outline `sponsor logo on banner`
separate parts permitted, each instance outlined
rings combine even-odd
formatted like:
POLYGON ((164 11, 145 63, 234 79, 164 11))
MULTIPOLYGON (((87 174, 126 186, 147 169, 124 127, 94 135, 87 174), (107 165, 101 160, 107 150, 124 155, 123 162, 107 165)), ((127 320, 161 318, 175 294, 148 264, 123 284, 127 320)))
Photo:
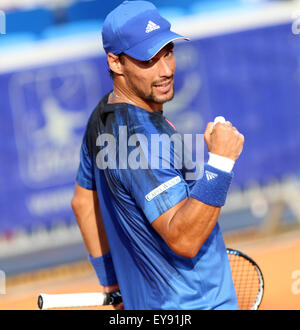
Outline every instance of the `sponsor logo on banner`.
POLYGON ((73 182, 79 163, 79 152, 83 134, 89 115, 95 106, 95 101, 100 95, 94 95, 96 77, 92 65, 82 63, 60 65, 56 67, 38 69, 14 74, 10 82, 10 97, 13 113, 15 135, 19 161, 19 170, 24 184, 31 188, 45 188, 73 182))

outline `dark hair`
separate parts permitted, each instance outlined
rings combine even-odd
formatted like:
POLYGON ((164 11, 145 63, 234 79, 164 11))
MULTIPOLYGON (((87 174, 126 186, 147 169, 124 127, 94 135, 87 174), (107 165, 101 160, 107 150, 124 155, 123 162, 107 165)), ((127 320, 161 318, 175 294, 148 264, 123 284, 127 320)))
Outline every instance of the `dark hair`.
MULTIPOLYGON (((168 43, 165 47, 166 47, 168 51, 170 51, 174 49, 174 44, 172 41, 168 43)), ((124 64, 124 58, 125 52, 124 54, 123 52, 118 55, 119 59, 119 61, 122 63, 120 64, 124 64)), ((115 76, 115 73, 109 68, 108 67, 108 71, 111 78, 113 80, 115 76)))
MULTIPOLYGON (((119 60, 123 65, 124 61, 124 53, 120 53, 118 56, 119 58, 119 60)), ((115 76, 115 73, 111 70, 109 66, 108 67, 108 71, 111 78, 113 80, 115 76)))

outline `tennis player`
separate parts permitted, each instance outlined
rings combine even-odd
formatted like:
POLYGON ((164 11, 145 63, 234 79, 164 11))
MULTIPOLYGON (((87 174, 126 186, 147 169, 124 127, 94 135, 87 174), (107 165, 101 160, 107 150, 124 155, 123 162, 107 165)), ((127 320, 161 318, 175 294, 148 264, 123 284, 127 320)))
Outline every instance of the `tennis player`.
POLYGON ((175 54, 173 41, 185 38, 171 31, 169 22, 160 15, 154 5, 146 1, 125 1, 110 13, 104 22, 102 35, 108 63, 113 79, 113 90, 103 97, 89 119, 82 145, 80 163, 72 205, 88 251, 90 260, 106 293, 120 287, 125 309, 237 309, 238 305, 225 246, 218 222, 218 218, 233 177, 232 169, 243 148, 244 138, 230 122, 218 123, 208 122, 204 136, 210 155, 208 163, 204 165, 204 175, 196 180, 186 180, 186 168, 178 166, 178 153, 174 146, 169 150, 163 146, 154 160, 165 161, 170 166, 151 167, 149 144, 154 134, 173 136, 176 132, 163 113, 163 104, 173 98, 174 92, 175 54), (141 166, 135 166, 139 160, 141 166))

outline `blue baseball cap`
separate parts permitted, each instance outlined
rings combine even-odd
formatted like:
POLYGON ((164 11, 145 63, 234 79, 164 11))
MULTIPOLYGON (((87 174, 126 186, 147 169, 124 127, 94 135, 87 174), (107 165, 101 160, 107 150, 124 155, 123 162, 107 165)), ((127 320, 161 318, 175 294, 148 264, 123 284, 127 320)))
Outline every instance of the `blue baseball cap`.
POLYGON ((179 39, 183 39, 190 40, 183 36, 170 31, 171 23, 161 16, 155 6, 149 1, 125 1, 108 14, 103 24, 102 35, 103 47, 107 53, 112 53, 116 55, 124 53, 138 60, 143 61, 149 60, 157 54, 164 46, 173 41, 179 39))

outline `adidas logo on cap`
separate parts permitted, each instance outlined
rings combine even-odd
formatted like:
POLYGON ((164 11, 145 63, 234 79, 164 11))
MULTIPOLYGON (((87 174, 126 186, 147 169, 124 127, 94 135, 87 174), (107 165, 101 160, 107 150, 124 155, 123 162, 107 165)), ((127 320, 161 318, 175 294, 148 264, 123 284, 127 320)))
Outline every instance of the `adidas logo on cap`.
POLYGON ((160 26, 156 24, 150 20, 149 19, 148 24, 145 31, 147 33, 149 33, 155 30, 160 29, 160 26))

